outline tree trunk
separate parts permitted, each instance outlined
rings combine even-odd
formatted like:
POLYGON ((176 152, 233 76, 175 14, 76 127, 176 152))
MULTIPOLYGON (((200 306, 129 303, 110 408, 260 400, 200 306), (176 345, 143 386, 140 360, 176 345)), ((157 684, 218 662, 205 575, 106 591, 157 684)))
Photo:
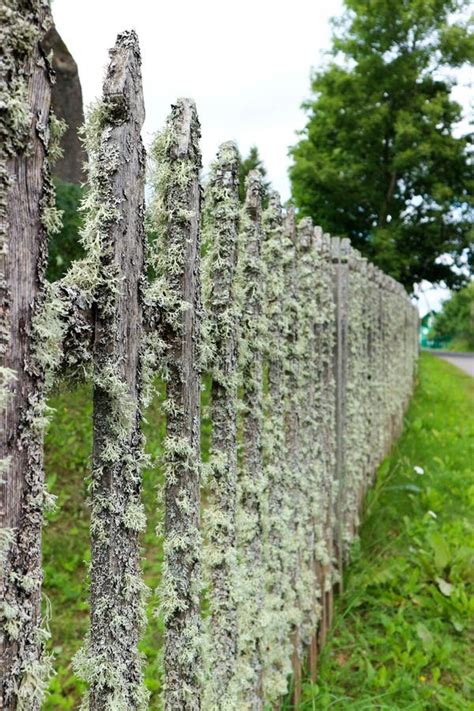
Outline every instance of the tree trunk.
POLYGON ((2 320, 0 328, 0 406, 1 410, 0 471, 2 479, 0 486, 0 594, 1 602, 0 671, 0 708, 33 711, 39 710, 50 671, 50 661, 44 654, 44 642, 48 635, 41 625, 41 533, 44 509, 48 499, 44 489, 43 452, 43 432, 46 421, 45 378, 39 353, 42 347, 35 331, 35 320, 42 307, 48 228, 55 214, 51 204, 54 199, 48 170, 49 122, 51 90, 50 67, 40 44, 50 21, 49 9, 39 0, 4 1, 5 11, 0 30, 2 85, 0 130, 0 309, 2 320))
POLYGON ((143 606, 144 584, 140 578, 139 549, 139 532, 145 528, 145 516, 141 501, 141 471, 144 461, 141 427, 142 386, 141 381, 144 248, 144 195, 145 153, 140 135, 144 117, 139 45, 134 31, 119 34, 104 83, 102 103, 96 108, 98 125, 89 129, 97 132, 97 151, 92 155, 88 221, 96 227, 96 276, 93 311, 94 325, 93 360, 94 427, 91 496, 91 633, 85 648, 76 658, 77 669, 89 684, 89 708, 97 711, 107 708, 138 710, 147 708, 147 693, 144 687, 138 643, 140 627, 145 615, 143 606))

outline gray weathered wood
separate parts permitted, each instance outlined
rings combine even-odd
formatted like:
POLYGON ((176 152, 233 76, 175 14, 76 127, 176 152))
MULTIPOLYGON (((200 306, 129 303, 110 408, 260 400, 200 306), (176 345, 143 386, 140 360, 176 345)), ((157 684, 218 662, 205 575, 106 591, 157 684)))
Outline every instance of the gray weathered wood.
POLYGON ((44 652, 45 631, 41 626, 41 533, 44 509, 48 500, 44 488, 43 453, 43 432, 46 419, 44 370, 38 358, 38 350, 42 348, 34 329, 35 318, 41 309, 44 296, 44 278, 48 228, 54 215, 51 205, 54 196, 49 177, 48 161, 51 78, 49 64, 42 50, 41 41, 50 23, 49 9, 46 3, 36 0, 4 0, 0 33, 0 88, 2 109, 0 119, 0 475, 0 600, 0 707, 6 711, 12 709, 35 711, 40 707, 50 671, 50 663, 44 652))
POLYGON ((344 438, 345 424, 346 389, 347 330, 347 254, 349 246, 349 240, 334 237, 332 241, 333 268, 334 278, 334 297, 336 309, 335 367, 336 399, 336 477, 338 490, 336 504, 336 549, 338 561, 339 583, 339 589, 342 593, 343 585, 343 569, 344 555, 342 510, 344 506, 345 487, 345 442, 344 438))
POLYGON ((288 466, 292 474, 289 487, 292 504, 291 527, 291 564, 290 569, 291 583, 294 593, 289 603, 289 612, 291 625, 292 663, 294 679, 293 702, 297 707, 301 696, 302 662, 300 631, 301 615, 297 593, 297 588, 301 567, 301 528, 300 524, 301 488, 301 461, 298 438, 299 427, 300 399, 299 381, 300 377, 300 356, 298 346, 298 331, 301 318, 299 296, 297 236, 294 207, 289 206, 284 222, 287 250, 284 273, 285 287, 287 294, 287 327, 286 336, 287 342, 286 375, 288 396, 285 403, 285 439, 288 457, 288 466))
POLYGON ((265 413, 263 443, 265 477, 267 489, 266 514, 263 522, 264 550, 266 581, 264 647, 264 694, 266 702, 274 704, 287 693, 289 676, 291 672, 291 601, 294 594, 291 577, 292 517, 293 502, 290 491, 292 472, 289 467, 287 447, 285 436, 285 404, 288 396, 287 378, 288 291, 285 282, 285 266, 288 252, 287 235, 283 228, 283 214, 278 193, 270 193, 269 204, 263 214, 264 239, 262 251, 265 273, 265 295, 264 308, 267 327, 265 358, 268 385, 265 400, 265 413))
POLYGON ((238 178, 239 156, 235 143, 225 143, 220 146, 216 160, 212 165, 205 196, 204 231, 207 250, 205 261, 204 288, 204 303, 207 320, 207 338, 211 353, 210 371, 212 376, 211 397, 212 436, 208 478, 208 498, 206 510, 206 537, 205 560, 210 589, 209 594, 209 648, 206 660, 206 684, 205 707, 216 709, 236 709, 237 615, 235 589, 236 581, 237 436, 237 357, 239 316, 235 280, 239 218, 239 182, 238 178))
POLYGON ((91 494, 91 631, 85 647, 76 659, 76 667, 89 684, 88 703, 91 710, 110 708, 137 710, 147 708, 148 695, 144 686, 138 642, 144 616, 143 597, 145 588, 140 575, 139 533, 145 527, 145 516, 141 501, 141 470, 144 463, 143 442, 141 430, 142 388, 141 378, 142 360, 144 241, 144 191, 145 153, 141 139, 144 111, 138 40, 134 31, 120 34, 113 49, 103 88, 103 98, 97 114, 97 154, 90 157, 94 164, 90 179, 90 212, 85 218, 95 222, 97 231, 96 278, 93 300, 94 337, 93 341, 94 425, 91 494))
POLYGON ((239 276, 242 293, 242 306, 239 357, 242 381, 242 459, 238 482, 239 500, 238 527, 239 575, 238 603, 240 683, 242 696, 241 707, 259 711, 263 708, 262 677, 262 618, 264 587, 262 531, 262 515, 264 488, 262 448, 263 406, 263 349, 265 337, 263 323, 263 268, 261 258, 262 236, 262 202, 263 190, 261 176, 258 171, 251 171, 248 176, 246 198, 242 213, 241 223, 239 265, 239 276))
POLYGON ((303 651, 311 648, 312 639, 315 634, 319 617, 319 601, 320 591, 316 573, 316 534, 321 498, 319 479, 321 472, 321 452, 319 444, 319 424, 317 420, 317 390, 319 383, 317 375, 319 364, 316 340, 317 298, 318 287, 314 227, 310 218, 304 218, 298 223, 297 234, 297 251, 298 259, 297 276, 299 311, 298 334, 298 352, 300 363, 297 382, 298 390, 298 451, 300 466, 298 492, 301 500, 294 515, 300 529, 299 542, 300 549, 299 592, 299 600, 298 604, 302 617, 300 628, 300 639, 303 651))
POLYGON ((152 152, 156 165, 154 180, 156 192, 151 211, 158 233, 158 240, 154 263, 159 276, 155 286, 157 305, 162 308, 167 388, 167 436, 164 444, 165 486, 164 559, 160 597, 160 606, 165 623, 164 682, 165 710, 194 711, 201 708, 201 628, 200 605, 201 578, 200 499, 200 332, 201 325, 200 268, 200 196, 199 175, 201 160, 199 145, 200 128, 194 101, 181 98, 172 109, 165 129, 154 142, 152 152))

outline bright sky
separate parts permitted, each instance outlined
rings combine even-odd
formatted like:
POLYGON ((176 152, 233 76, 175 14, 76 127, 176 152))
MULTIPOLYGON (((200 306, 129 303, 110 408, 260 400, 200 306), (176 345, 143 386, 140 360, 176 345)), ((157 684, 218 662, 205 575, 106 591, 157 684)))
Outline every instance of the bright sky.
POLYGON ((236 140, 242 153, 246 154, 251 145, 256 144, 267 168, 269 179, 285 201, 290 196, 288 176, 288 147, 295 142, 295 130, 303 128, 305 120, 299 104, 308 96, 310 68, 319 64, 321 51, 330 47, 329 17, 341 12, 342 0, 294 0, 287 2, 276 0, 241 0, 237 3, 220 0, 187 0, 163 2, 159 0, 53 0, 53 11, 57 27, 78 65, 86 106, 100 94, 104 68, 108 60, 107 50, 114 44, 117 32, 134 28, 138 33, 142 52, 145 101, 147 116, 144 132, 145 143, 149 143, 153 133, 163 125, 172 102, 180 96, 192 97, 196 102, 201 122, 203 159, 205 168, 223 140, 236 140))
MULTIPOLYGON (((148 145, 154 132, 163 126, 171 104, 177 97, 192 97, 196 102, 202 126, 202 145, 204 168, 209 164, 221 142, 232 139, 237 142, 242 153, 246 155, 251 145, 257 145, 272 184, 280 192, 283 202, 290 198, 288 147, 295 143, 297 130, 304 127, 305 116, 299 105, 309 94, 310 67, 319 67, 323 52, 330 47, 331 30, 328 19, 342 13, 342 0, 241 0, 237 3, 223 0, 106 0, 53 0, 53 12, 58 30, 78 64, 85 105, 100 95, 108 48, 114 45, 117 33, 127 29, 136 29, 142 50, 144 88, 147 117, 144 129, 144 141, 148 145)), ((450 294, 444 289, 433 289, 424 284, 425 297, 418 302, 421 312, 437 307, 450 294)), ((458 87, 454 97, 467 106, 465 88, 458 87)))

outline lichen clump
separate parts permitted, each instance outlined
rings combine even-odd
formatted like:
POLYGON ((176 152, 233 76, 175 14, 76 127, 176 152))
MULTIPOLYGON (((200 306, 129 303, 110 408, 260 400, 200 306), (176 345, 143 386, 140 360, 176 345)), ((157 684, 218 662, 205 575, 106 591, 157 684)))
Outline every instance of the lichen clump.
POLYGON ((159 610, 165 625, 164 674, 164 704, 167 709, 179 708, 194 711, 200 708, 202 669, 202 644, 200 602, 201 587, 200 478, 200 435, 201 321, 202 315, 199 272, 200 234, 200 196, 199 175, 201 160, 199 145, 200 129, 194 102, 181 98, 173 107, 164 131, 157 136, 152 147, 154 196, 150 206, 149 222, 158 238, 149 256, 149 263, 157 278, 147 291, 146 299, 151 313, 159 311, 161 318, 159 333, 162 360, 161 371, 166 380, 167 435, 164 444, 163 468, 165 476, 164 497, 164 556, 159 610))

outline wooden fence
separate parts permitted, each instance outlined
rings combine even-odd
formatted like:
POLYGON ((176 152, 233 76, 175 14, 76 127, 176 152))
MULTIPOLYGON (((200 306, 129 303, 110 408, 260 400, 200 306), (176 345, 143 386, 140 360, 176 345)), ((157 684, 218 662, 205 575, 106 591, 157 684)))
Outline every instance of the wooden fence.
POLYGON ((179 99, 151 149, 152 198, 146 216, 150 238, 145 237, 145 154, 140 135, 144 114, 138 41, 134 32, 121 33, 111 54, 102 98, 90 112, 84 134, 90 161, 82 240, 86 253, 58 283, 46 283, 47 236, 59 225, 49 173, 59 127, 50 113, 51 70, 39 41, 48 24, 49 10, 41 0, 8 0, 3 35, 0 191, 1 430, 1 709, 39 710, 53 663, 44 649, 48 634, 41 618, 41 536, 43 515, 52 498, 44 489, 43 434, 48 418, 47 393, 57 379, 91 378, 94 398, 91 506, 90 632, 74 664, 88 684, 85 708, 120 711, 149 708, 138 644, 143 625, 146 590, 140 574, 140 534, 146 523, 141 497, 141 471, 147 460, 141 420, 158 374, 166 382, 163 504, 164 563, 159 597, 164 626, 164 707, 169 710, 278 708, 293 673, 297 706, 303 665, 315 676, 318 654, 331 623, 333 590, 342 587, 342 569, 357 531, 364 496, 379 464, 402 429, 403 413, 412 392, 417 354, 417 314, 401 286, 362 258, 345 239, 329 236, 305 218, 297 224, 293 208, 283 209, 275 192, 265 197, 260 174, 250 172, 244 208, 238 202, 238 154, 234 143, 223 143, 210 170, 202 200, 199 120, 192 100, 179 99), (200 447, 200 394, 204 380, 211 389, 212 440, 209 465, 202 469, 200 447))

